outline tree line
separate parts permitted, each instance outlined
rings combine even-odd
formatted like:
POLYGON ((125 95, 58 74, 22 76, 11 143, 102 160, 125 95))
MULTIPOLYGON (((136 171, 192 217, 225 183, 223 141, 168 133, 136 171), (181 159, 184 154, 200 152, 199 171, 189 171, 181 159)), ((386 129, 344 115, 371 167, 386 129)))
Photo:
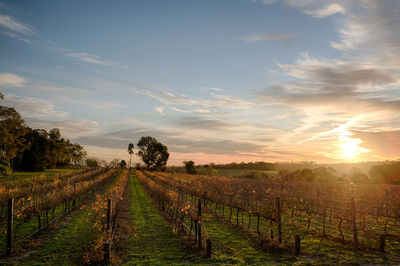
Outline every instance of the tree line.
POLYGON ((62 138, 59 129, 55 128, 48 131, 41 129, 34 129, 27 126, 19 113, 13 108, 4 106, 0 106, 0 174, 3 176, 9 176, 13 170, 36 171, 42 171, 49 168, 57 168, 71 166, 82 166, 85 162, 86 152, 82 146, 77 143, 73 143, 68 139, 62 138))

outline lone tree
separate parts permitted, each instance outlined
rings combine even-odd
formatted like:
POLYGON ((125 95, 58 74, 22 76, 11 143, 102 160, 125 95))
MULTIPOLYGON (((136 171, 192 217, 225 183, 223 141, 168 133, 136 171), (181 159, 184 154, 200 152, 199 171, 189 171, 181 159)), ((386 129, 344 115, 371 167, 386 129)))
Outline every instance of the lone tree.
POLYGON ((151 171, 165 171, 167 162, 169 155, 167 147, 154 138, 149 136, 141 137, 137 144, 139 150, 138 154, 146 166, 147 169, 151 171))
POLYGON ((190 160, 191 161, 185 161, 183 162, 185 169, 186 173, 189 174, 196 174, 197 172, 195 168, 195 164, 194 161, 190 160))
POLYGON ((129 170, 131 167, 131 162, 132 154, 134 153, 133 148, 134 148, 134 144, 133 143, 129 143, 128 148, 128 152, 130 155, 129 170))
POLYGON ((119 166, 121 169, 125 169, 127 165, 125 160, 121 160, 119 164, 119 166))

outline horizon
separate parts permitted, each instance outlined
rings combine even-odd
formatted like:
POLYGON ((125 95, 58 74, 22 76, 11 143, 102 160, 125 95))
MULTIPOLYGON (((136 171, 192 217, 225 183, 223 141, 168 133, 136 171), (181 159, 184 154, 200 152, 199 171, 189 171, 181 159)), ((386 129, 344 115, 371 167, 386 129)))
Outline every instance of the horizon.
POLYGON ((400 150, 400 54, 400 23, 398 19, 400 1, 295 1, 289 0, 181 1, 122 1, 118 2, 96 1, 39 1, 0 1, 0 92, 6 96, 0 103, 16 109, 31 128, 59 128, 63 137, 84 146, 90 156, 110 161, 115 158, 129 160, 128 143, 136 144, 141 136, 152 136, 167 146, 170 153, 169 165, 181 166, 182 161, 192 160, 198 164, 264 161, 285 163, 311 161, 321 164, 362 163, 399 160, 400 150))

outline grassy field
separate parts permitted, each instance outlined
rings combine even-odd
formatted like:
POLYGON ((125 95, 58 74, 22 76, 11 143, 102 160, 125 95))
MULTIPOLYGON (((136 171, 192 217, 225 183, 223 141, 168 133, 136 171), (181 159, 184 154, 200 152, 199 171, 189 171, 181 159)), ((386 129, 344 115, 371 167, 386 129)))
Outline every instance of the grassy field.
POLYGON ((228 176, 235 177, 248 175, 254 173, 257 175, 265 174, 269 176, 276 176, 278 173, 278 171, 270 171, 256 170, 238 169, 217 169, 217 175, 228 176))

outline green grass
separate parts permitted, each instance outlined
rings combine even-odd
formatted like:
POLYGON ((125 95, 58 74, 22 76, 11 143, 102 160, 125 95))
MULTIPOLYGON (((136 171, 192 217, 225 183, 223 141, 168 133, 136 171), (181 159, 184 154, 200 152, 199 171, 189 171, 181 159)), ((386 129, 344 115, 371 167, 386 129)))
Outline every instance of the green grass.
POLYGON ((136 177, 131 176, 131 180, 130 185, 132 201, 130 208, 130 213, 132 221, 132 231, 130 237, 129 243, 126 247, 124 259, 127 265, 133 264, 138 265, 146 264, 148 265, 187 264, 203 262, 200 255, 190 249, 186 248, 179 236, 173 233, 165 219, 160 215, 159 211, 146 193, 136 177))
MULTIPOLYGON (((0 261, 0 265, 4 264, 11 265, 71 265, 82 264, 82 258, 85 252, 87 251, 95 245, 95 236, 98 232, 93 226, 95 222, 90 214, 92 211, 90 204, 88 204, 75 216, 63 227, 58 230, 54 235, 41 246, 24 259, 17 261, 13 258, 0 261)), ((105 191, 109 190, 117 181, 121 175, 121 172, 107 187, 105 191)))
MULTIPOLYGON (((336 241, 329 240, 324 238, 309 234, 304 230, 297 228, 296 233, 300 233, 301 239, 301 255, 298 257, 291 257, 290 250, 286 253, 268 253, 267 250, 264 254, 265 258, 269 256, 272 260, 278 263, 299 264, 388 264, 400 265, 400 254, 396 252, 387 253, 383 254, 377 251, 373 251, 355 248, 349 245, 343 245, 336 241)), ((249 240, 249 235, 238 230, 234 224, 236 223, 236 211, 234 211, 232 217, 231 223, 225 222, 221 223, 214 217, 209 214, 205 216, 209 218, 204 220, 209 233, 210 238, 217 244, 221 234, 224 234, 222 245, 226 244, 228 248, 233 248, 233 245, 239 247, 243 243, 243 253, 238 259, 248 258, 244 263, 249 263, 264 264, 262 257, 258 257, 257 252, 251 252, 246 250, 246 246, 252 247, 254 241, 249 240), (238 235, 243 240, 237 240, 238 235), (235 243, 230 247, 228 243, 235 243), (231 234, 225 233, 231 230, 231 234)), ((284 240, 290 241, 291 237, 287 234, 291 231, 295 232, 296 228, 286 228, 287 222, 282 228, 284 240)), ((260 219, 260 232, 269 232, 269 222, 264 219, 260 219)), ((256 233, 256 218, 252 217, 250 228, 256 233)), ((249 216, 245 214, 243 219, 246 229, 249 221, 249 216)), ((225 219, 229 219, 229 208, 225 208, 224 214, 225 219)), ((239 216, 239 223, 241 224, 242 218, 240 211, 239 216)), ((235 254, 241 254, 241 251, 236 250, 235 254)), ((220 206, 219 210, 220 216, 222 213, 222 209, 220 206)), ((274 225, 273 229, 276 235, 276 229, 274 225)), ((391 243, 387 241, 388 247, 391 243)))
MULTIPOLYGON (((39 226, 39 222, 37 216, 29 220, 30 221, 23 222, 23 217, 18 218, 14 218, 14 225, 13 242, 15 243, 21 240, 25 237, 29 235, 38 230, 39 226)), ((0 243, 6 243, 6 233, 7 227, 4 223, 0 230, 1 230, 2 234, 0 236, 0 243)), ((54 217, 56 218, 64 213, 64 205, 62 204, 55 208, 54 217)), ((45 226, 46 220, 44 213, 41 217, 41 226, 45 226)), ((6 249, 6 245, 1 245, 0 249, 0 253, 4 253, 6 249)), ((48 216, 50 222, 52 219, 52 211, 49 211, 48 216)))
POLYGON ((217 175, 227 176, 234 177, 243 176, 248 174, 255 173, 259 175, 263 174, 267 174, 269 176, 276 176, 278 173, 278 171, 270 171, 256 170, 238 169, 217 169, 217 175))
POLYGON ((143 264, 152 265, 209 264, 213 265, 228 264, 269 264, 276 261, 279 257, 268 255, 268 253, 255 247, 251 239, 246 235, 238 231, 232 227, 211 217, 205 218, 204 221, 207 227, 207 231, 213 243, 212 257, 208 259, 203 257, 200 252, 186 247, 178 235, 174 234, 169 226, 140 184, 136 177, 131 177, 132 203, 130 210, 132 218, 132 227, 131 238, 125 259, 128 264, 142 265, 143 264))

